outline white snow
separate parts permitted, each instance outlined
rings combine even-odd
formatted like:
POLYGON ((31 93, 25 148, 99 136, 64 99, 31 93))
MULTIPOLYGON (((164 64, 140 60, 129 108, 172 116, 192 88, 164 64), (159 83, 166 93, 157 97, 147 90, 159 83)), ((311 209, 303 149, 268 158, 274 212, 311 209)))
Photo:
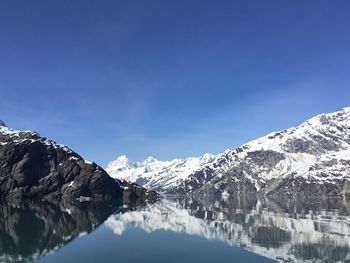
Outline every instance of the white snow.
POLYGON ((159 161, 153 157, 149 157, 142 162, 131 162, 125 155, 119 156, 116 160, 111 162, 107 165, 106 170, 111 177, 122 179, 133 182, 137 182, 143 186, 154 189, 174 186, 185 179, 195 171, 200 169, 216 160, 218 156, 210 154, 204 154, 203 156, 197 157, 191 157, 184 159, 175 159, 171 161, 159 161))
POLYGON ((272 170, 251 163, 250 168, 254 171, 255 179, 250 175, 245 176, 251 180, 257 190, 260 190, 260 185, 268 180, 279 177, 279 179, 292 174, 320 183, 329 182, 333 183, 334 180, 345 179, 350 180, 350 173, 349 164, 342 164, 350 161, 350 107, 342 110, 343 111, 327 114, 321 114, 305 122, 298 126, 279 132, 274 132, 243 145, 241 147, 244 151, 226 151, 216 162, 216 176, 221 178, 223 174, 229 172, 231 168, 238 164, 243 160, 247 160, 246 158, 249 152, 264 150, 270 150, 281 153, 285 156, 285 159, 280 161, 272 170), (285 148, 289 140, 298 139, 313 141, 313 136, 318 136, 334 143, 336 137, 340 146, 341 144, 341 149, 334 151, 329 150, 319 151, 315 154, 310 154, 306 152, 302 152, 294 153, 285 148), (324 164, 333 160, 336 163, 329 166, 324 164), (331 174, 339 174, 335 177, 331 174))
POLYGON ((220 178, 227 173, 234 167, 243 161, 249 161, 248 153, 263 150, 269 150, 283 154, 284 158, 272 169, 257 165, 251 161, 250 166, 255 175, 246 174, 246 177, 252 181, 258 191, 267 181, 276 178, 283 178, 292 174, 296 177, 300 176, 309 181, 321 183, 327 182, 332 184, 334 180, 345 179, 350 180, 350 171, 349 167, 350 159, 350 106, 338 112, 318 115, 310 119, 298 126, 278 132, 273 132, 265 136, 244 144, 237 150, 226 150, 224 153, 216 155, 206 154, 200 157, 192 157, 185 159, 177 159, 170 161, 159 161, 151 156, 141 163, 129 161, 126 156, 122 156, 107 165, 106 170, 112 177, 125 179, 162 192, 169 188, 177 187, 185 181, 190 180, 196 181, 198 179, 190 176, 195 172, 199 170, 203 170, 204 180, 208 180, 205 168, 208 167, 220 178), (324 140, 338 143, 341 147, 335 151, 318 149, 311 154, 307 151, 299 152, 293 152, 286 147, 291 140, 300 139, 303 141, 308 141, 320 147, 318 142, 314 141, 315 136, 324 140), (325 165, 333 160, 335 162, 331 165, 325 165))
MULTIPOLYGON (((71 152, 73 151, 66 146, 55 142, 54 141, 43 138, 37 133, 32 131, 20 131, 9 128, 6 126, 0 125, 0 133, 4 135, 8 136, 11 138, 11 142, 18 144, 26 142, 32 143, 37 142, 37 141, 46 145, 50 147, 52 147, 56 149, 60 148, 68 153, 73 153, 71 152), (27 137, 34 137, 32 138, 21 138, 22 135, 30 135, 27 137)), ((2 142, 1 145, 5 145, 7 143, 2 142)))

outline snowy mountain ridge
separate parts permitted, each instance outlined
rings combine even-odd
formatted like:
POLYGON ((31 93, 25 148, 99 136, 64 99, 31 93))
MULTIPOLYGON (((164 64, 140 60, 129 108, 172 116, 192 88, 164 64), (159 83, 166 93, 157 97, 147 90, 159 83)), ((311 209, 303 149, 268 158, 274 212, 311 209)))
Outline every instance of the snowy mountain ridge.
POLYGON ((270 195, 295 195, 299 193, 306 193, 314 195, 331 196, 350 195, 350 156, 350 106, 337 112, 317 115, 298 126, 272 133, 247 143, 233 150, 229 150, 217 155, 208 154, 209 158, 197 158, 180 159, 164 162, 156 161, 151 165, 134 164, 133 168, 122 167, 117 172, 110 163, 106 170, 113 176, 137 182, 142 185, 169 194, 209 193, 218 194, 231 194, 239 192, 257 192, 270 195))
POLYGON ((111 162, 107 165, 106 170, 113 178, 118 178, 137 183, 149 188, 162 192, 171 187, 175 187, 195 171, 204 167, 217 159, 219 155, 208 154, 208 153, 198 157, 191 157, 184 159, 175 159, 171 161, 160 161, 151 156, 141 162, 132 162, 124 155, 120 156, 115 160, 111 162))
POLYGON ((52 140, 50 140, 44 137, 40 137, 40 136, 37 132, 31 131, 21 131, 15 130, 6 126, 4 122, 0 120, 0 135, 4 136, 8 136, 10 140, 6 141, 0 142, 1 145, 5 145, 9 143, 13 143, 19 144, 25 142, 33 143, 34 142, 39 141, 46 145, 47 146, 52 147, 58 149, 58 148, 63 150, 68 153, 72 153, 72 150, 67 147, 67 146, 60 144, 59 144, 52 140))
POLYGON ((350 190, 347 185, 350 180, 350 107, 337 112, 318 115, 296 127, 278 132, 274 132, 245 144, 238 148, 220 156, 217 160, 200 171, 195 172, 183 181, 180 186, 172 191, 186 193, 193 192, 231 193, 245 191, 260 192, 264 194, 281 194, 294 195, 301 192, 316 195, 336 196, 348 194, 350 190))

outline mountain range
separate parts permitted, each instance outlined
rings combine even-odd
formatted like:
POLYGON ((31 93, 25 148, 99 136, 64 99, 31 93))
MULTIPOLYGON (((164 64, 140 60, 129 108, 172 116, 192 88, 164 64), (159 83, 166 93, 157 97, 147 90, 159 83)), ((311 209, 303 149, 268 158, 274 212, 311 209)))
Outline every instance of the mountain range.
POLYGON ((193 157, 186 159, 178 159, 162 162, 151 157, 140 163, 131 162, 124 155, 107 165, 106 170, 111 176, 132 181, 165 194, 208 194, 231 195, 237 193, 255 193, 276 197, 306 195, 330 197, 350 195, 350 188, 348 184, 350 180, 350 106, 334 113, 318 115, 295 127, 272 133, 247 143, 233 150, 227 150, 223 153, 215 155, 207 154, 197 158, 193 157))
POLYGON ((112 177, 126 180, 137 183, 147 188, 163 193, 167 191, 167 189, 176 187, 193 173, 198 170, 215 161, 218 157, 217 155, 209 154, 204 154, 203 156, 197 157, 192 157, 184 159, 175 159, 171 161, 160 161, 152 157, 149 157, 142 162, 132 162, 124 155, 121 156, 107 165, 106 170, 112 177))

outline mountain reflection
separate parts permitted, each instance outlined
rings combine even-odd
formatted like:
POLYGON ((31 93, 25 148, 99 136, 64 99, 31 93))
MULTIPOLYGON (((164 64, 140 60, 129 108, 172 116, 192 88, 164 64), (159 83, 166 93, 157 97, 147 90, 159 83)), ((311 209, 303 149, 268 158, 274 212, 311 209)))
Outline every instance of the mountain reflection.
POLYGON ((15 204, 4 204, 0 206, 0 262, 27 262, 41 257, 66 245, 77 237, 91 232, 103 223, 117 235, 123 235, 127 229, 137 227, 149 233, 158 230, 164 230, 197 236, 210 240, 221 240, 230 245, 239 246, 263 256, 283 262, 350 262, 350 203, 343 200, 282 200, 275 202, 250 196, 241 196, 234 198, 223 199, 199 198, 180 198, 162 199, 155 203, 142 206, 137 203, 106 205, 95 203, 66 203, 30 202, 15 204))
POLYGON ((38 258, 67 244, 78 236, 91 232, 105 221, 112 213, 119 212, 124 212, 136 205, 126 205, 121 203, 110 205, 105 205, 93 203, 66 203, 64 202, 57 204, 46 202, 24 202, 26 203, 8 204, 2 204, 0 207, 0 262, 24 262, 31 261, 38 258))
POLYGON ((350 203, 343 200, 282 200, 277 203, 266 199, 257 199, 253 197, 243 196, 224 200, 205 198, 197 199, 193 198, 179 199, 163 199, 158 202, 127 213, 113 215, 106 221, 106 225, 113 230, 115 234, 120 235, 128 228, 133 227, 141 228, 147 232, 152 232, 160 229, 169 231, 185 233, 202 237, 206 239, 216 239, 224 241, 231 245, 236 245, 269 258, 284 262, 342 262, 350 260, 350 222, 349 211, 350 203))

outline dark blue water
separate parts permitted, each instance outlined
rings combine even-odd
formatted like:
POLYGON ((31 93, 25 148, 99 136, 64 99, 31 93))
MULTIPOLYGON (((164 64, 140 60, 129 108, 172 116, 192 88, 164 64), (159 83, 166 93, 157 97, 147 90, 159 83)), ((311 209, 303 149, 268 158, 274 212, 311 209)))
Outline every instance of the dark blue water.
POLYGON ((120 262, 184 262, 274 262, 274 261, 246 251, 242 248, 234 247, 217 240, 207 240, 203 238, 182 233, 175 233, 171 231, 159 230, 149 233, 139 228, 133 228, 129 229, 119 236, 114 234, 109 228, 102 226, 96 231, 89 235, 77 238, 72 243, 51 255, 50 254, 37 262, 113 262, 111 261, 120 262))
POLYGON ((284 200, 279 202, 251 197, 236 197, 224 200, 212 198, 163 199, 155 203, 146 205, 132 204, 105 205, 90 203, 61 203, 57 204, 41 203, 8 204, 0 206, 0 262, 130 262, 267 262, 350 262, 350 228, 349 203, 342 200, 284 200))

